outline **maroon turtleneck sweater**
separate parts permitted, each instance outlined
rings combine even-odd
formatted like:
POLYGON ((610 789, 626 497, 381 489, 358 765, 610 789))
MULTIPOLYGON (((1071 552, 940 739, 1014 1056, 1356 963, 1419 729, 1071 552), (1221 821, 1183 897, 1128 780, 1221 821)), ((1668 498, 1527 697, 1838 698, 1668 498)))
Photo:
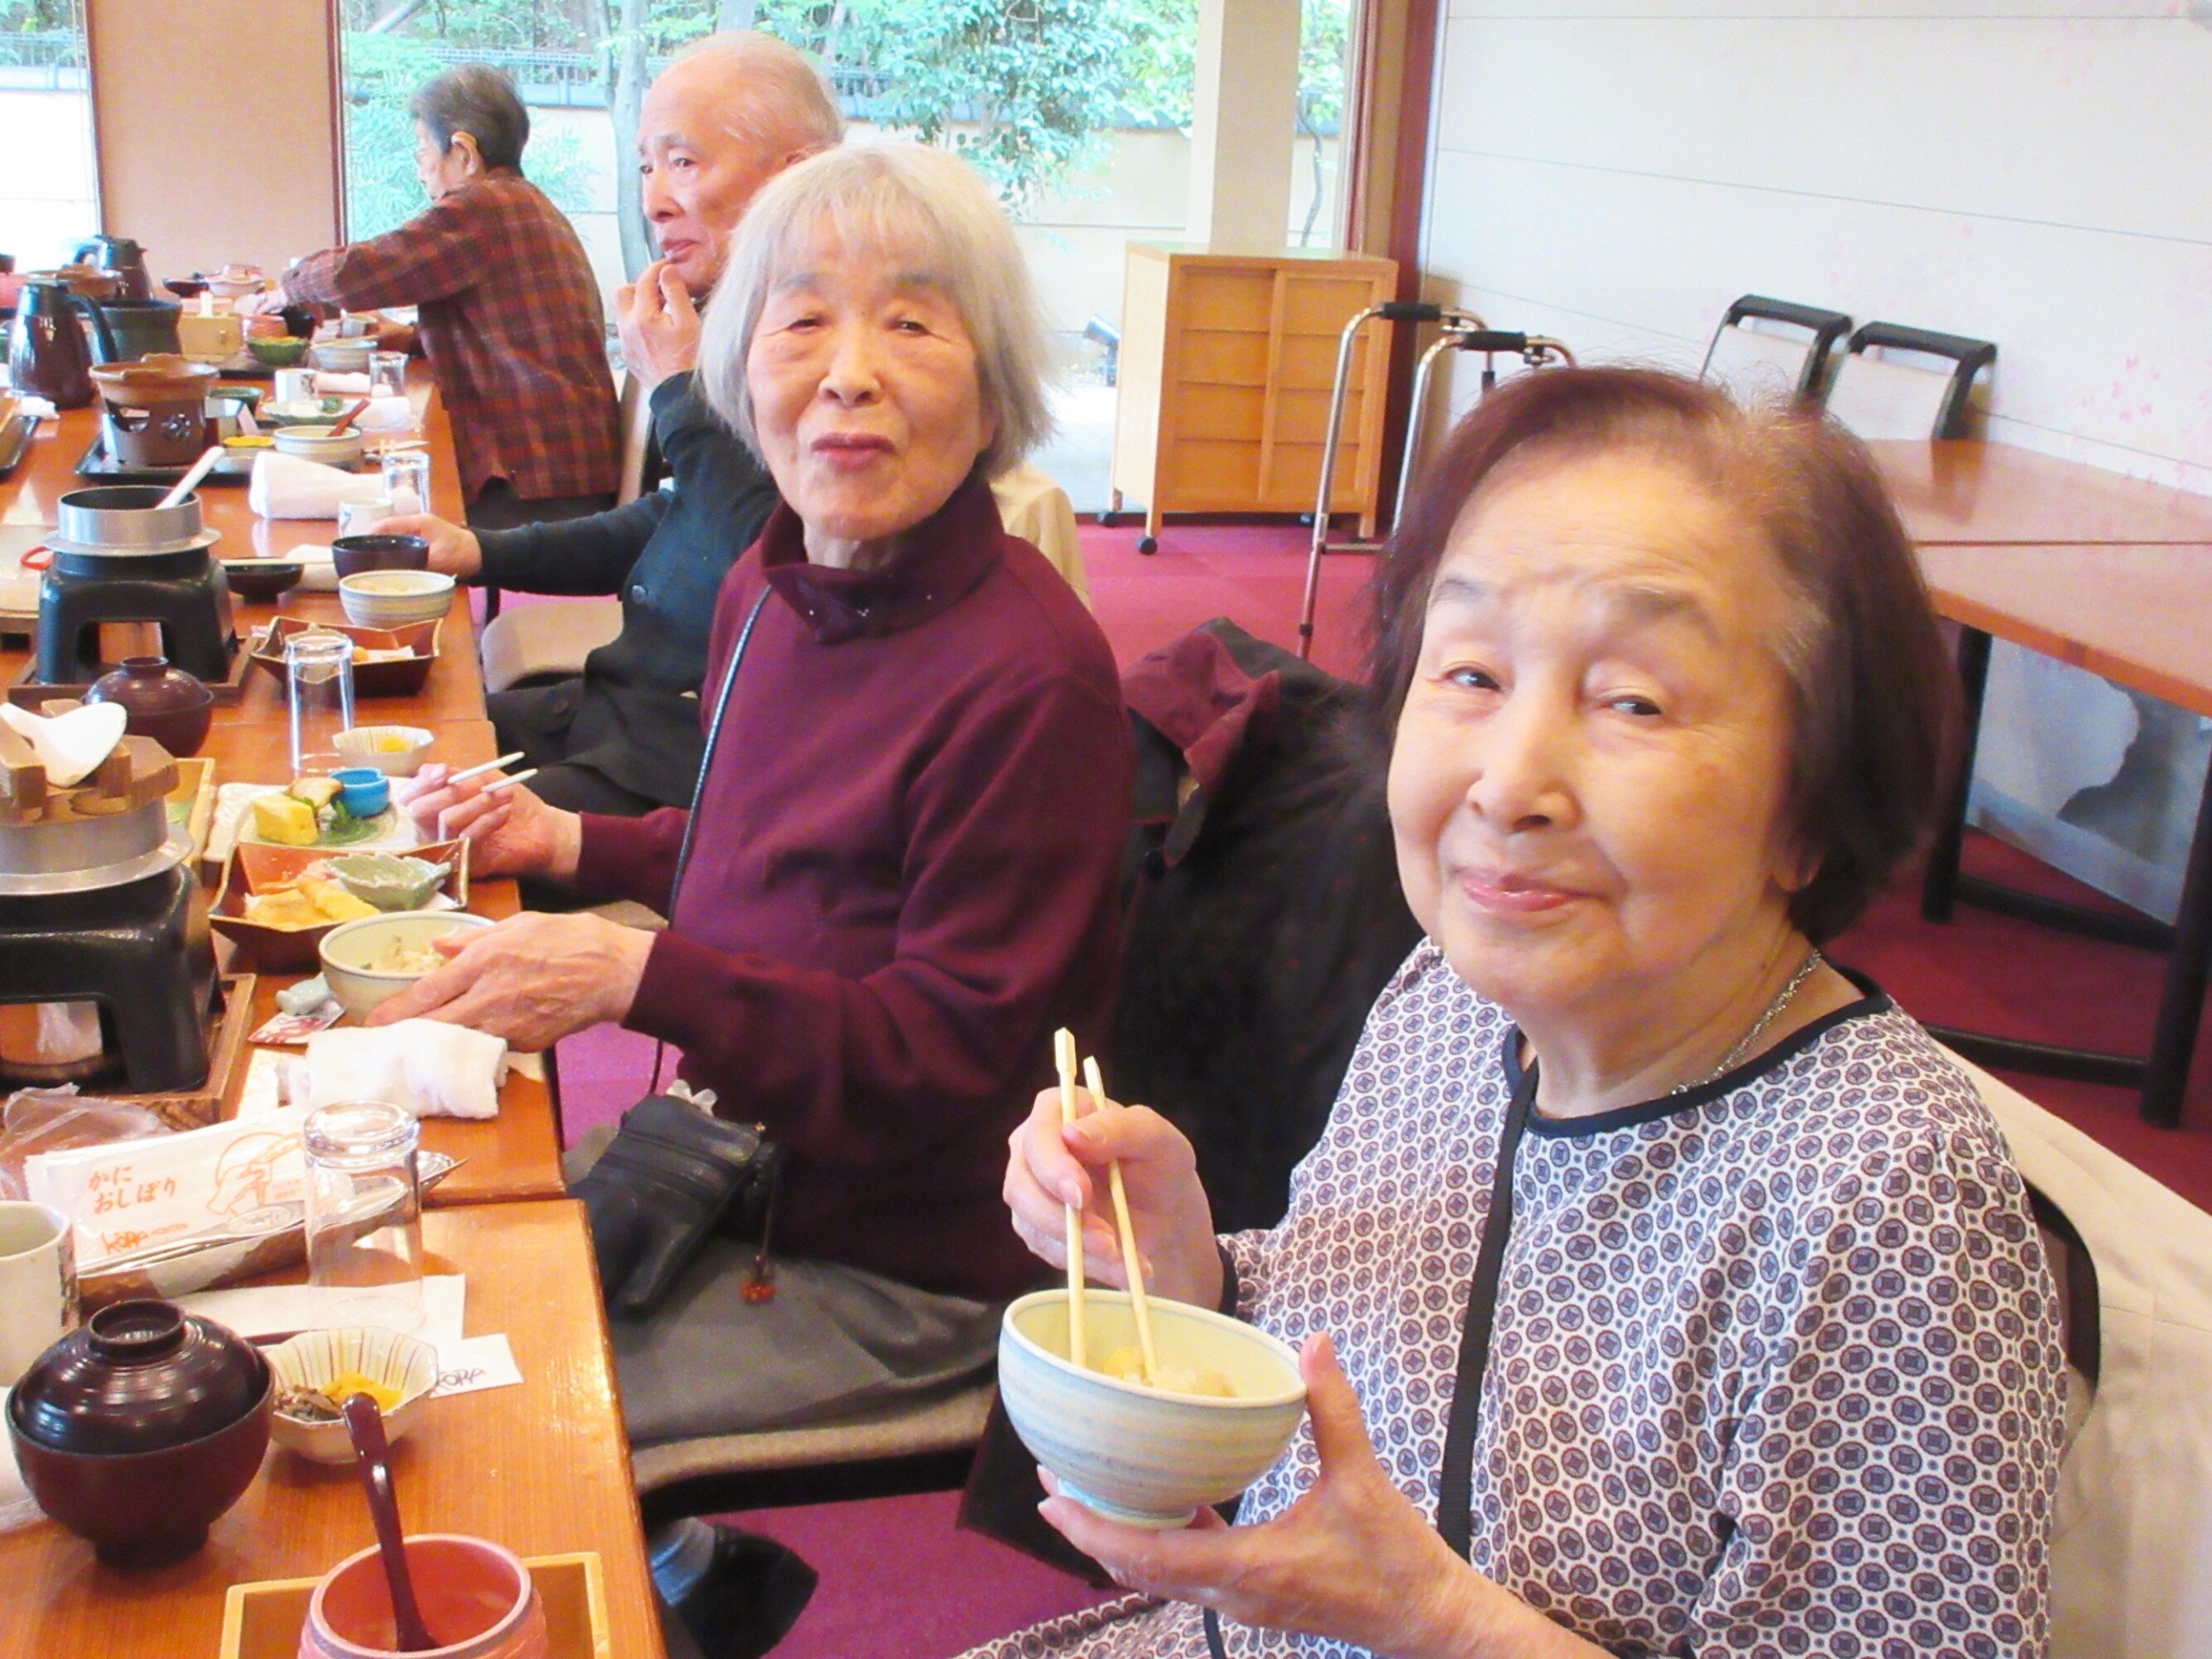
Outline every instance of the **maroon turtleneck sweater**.
MULTIPOLYGON (((855 1264, 928 1288, 999 1298, 1027 1287, 1039 1269, 1011 1231, 1000 1196, 1008 1135, 1052 1077, 1051 1033, 1069 1024, 1089 1051, 1105 1041, 1117 944, 1117 868, 1128 816, 1131 746, 1112 654, 1096 623, 1033 545, 1004 534, 988 488, 971 479, 918 531, 893 567, 867 573, 809 565, 798 518, 782 505, 722 585, 702 705, 708 721, 734 645, 764 586, 772 589, 747 646, 698 806, 700 824, 670 930, 657 937, 626 1025, 680 1047, 684 1077, 718 1093, 720 1116, 761 1123, 791 1154, 777 1230, 779 1248, 855 1264)), ((671 808, 640 819, 584 817, 578 888, 666 909, 687 815, 671 808)))

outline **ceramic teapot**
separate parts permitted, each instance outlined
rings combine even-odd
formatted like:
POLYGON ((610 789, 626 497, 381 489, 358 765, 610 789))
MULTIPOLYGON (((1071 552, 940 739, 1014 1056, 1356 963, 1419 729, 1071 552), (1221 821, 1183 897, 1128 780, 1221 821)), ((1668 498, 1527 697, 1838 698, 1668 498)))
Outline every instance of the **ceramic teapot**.
POLYGON ((92 303, 73 292, 64 281, 33 279, 26 283, 19 295, 9 356, 10 380, 16 391, 47 397, 59 409, 83 408, 92 401, 93 391, 90 373, 93 355, 80 318, 88 320, 106 358, 113 355, 114 341, 105 320, 92 303))
POLYGON ((113 274, 122 283, 122 297, 142 300, 150 297, 151 285, 142 247, 133 239, 100 235, 80 245, 72 257, 73 260, 113 274))

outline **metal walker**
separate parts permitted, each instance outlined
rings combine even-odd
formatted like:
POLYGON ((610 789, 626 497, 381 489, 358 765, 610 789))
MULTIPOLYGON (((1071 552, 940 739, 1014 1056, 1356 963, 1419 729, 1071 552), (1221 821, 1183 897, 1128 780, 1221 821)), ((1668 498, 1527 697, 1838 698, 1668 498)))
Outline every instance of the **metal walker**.
POLYGON ((1484 354, 1479 386, 1485 396, 1496 384, 1495 358, 1499 354, 1518 355, 1530 369, 1554 361, 1573 367, 1574 356, 1562 342, 1549 337, 1491 329, 1478 315, 1421 302, 1391 302, 1361 311, 1348 322, 1340 337, 1300 623, 1298 651, 1300 658, 1310 658, 1321 562, 1327 545, 1331 495, 1352 356, 1361 329, 1370 321, 1441 324, 1441 334, 1420 357, 1413 385, 1411 416, 1391 522, 1394 530, 1402 517, 1425 430, 1430 380, 1435 360, 1448 349, 1484 354))

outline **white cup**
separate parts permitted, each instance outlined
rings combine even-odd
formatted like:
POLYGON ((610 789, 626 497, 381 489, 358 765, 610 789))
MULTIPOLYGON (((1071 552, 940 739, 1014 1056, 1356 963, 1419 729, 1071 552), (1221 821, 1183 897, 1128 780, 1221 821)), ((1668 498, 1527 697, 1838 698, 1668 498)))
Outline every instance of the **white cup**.
POLYGON ((315 372, 310 368, 289 367, 276 370, 274 374, 275 401, 281 404, 307 399, 314 396, 315 372))
POLYGON ((340 537, 372 533, 378 522, 394 514, 395 509, 391 498, 387 495, 363 499, 349 499, 340 502, 338 516, 340 537))
POLYGON ((59 1212, 45 1205, 22 1201, 0 1201, 0 1386, 11 1387, 48 1347, 65 1335, 73 1320, 76 1288, 69 1221, 59 1212))

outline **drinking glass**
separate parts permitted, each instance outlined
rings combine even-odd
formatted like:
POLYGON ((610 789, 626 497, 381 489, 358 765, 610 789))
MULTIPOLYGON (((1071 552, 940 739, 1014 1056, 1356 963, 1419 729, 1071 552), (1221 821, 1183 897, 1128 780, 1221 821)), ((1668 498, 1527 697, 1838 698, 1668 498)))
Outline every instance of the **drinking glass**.
POLYGON ((382 458, 383 493, 391 500, 391 511, 396 516, 429 512, 430 495, 430 457, 422 449, 388 451, 382 458))
POLYGON ((371 357, 371 391, 372 396, 407 396, 407 353, 376 352, 371 357))
POLYGON ((310 629, 290 636, 286 642, 285 652, 291 760, 295 776, 327 774, 349 763, 341 758, 334 739, 354 724, 353 642, 346 636, 329 630, 310 629))
POLYGON ((416 1120, 404 1109, 383 1101, 336 1103, 314 1111, 302 1125, 309 1283, 340 1293, 336 1314, 345 1322, 410 1332, 423 1320, 423 1253, 416 1156, 420 1131, 416 1120))

